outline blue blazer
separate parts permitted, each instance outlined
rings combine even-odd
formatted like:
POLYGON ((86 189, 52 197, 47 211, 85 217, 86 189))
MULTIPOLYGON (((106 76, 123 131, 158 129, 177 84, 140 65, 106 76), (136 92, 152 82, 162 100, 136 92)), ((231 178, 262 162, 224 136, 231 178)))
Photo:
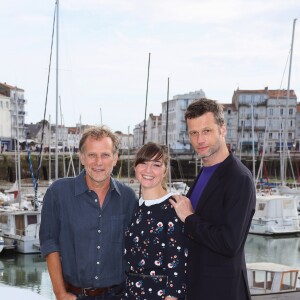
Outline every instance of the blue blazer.
MULTIPOLYGON (((207 184, 199 200, 194 214, 186 218, 185 223, 185 233, 189 238, 189 251, 187 277, 187 299, 190 300, 221 300, 246 300, 251 299, 248 284, 244 250, 244 246, 255 209, 256 197, 256 191, 251 172, 232 153, 219 165, 207 184)), ((198 179, 197 177, 187 196, 190 196, 198 179)))

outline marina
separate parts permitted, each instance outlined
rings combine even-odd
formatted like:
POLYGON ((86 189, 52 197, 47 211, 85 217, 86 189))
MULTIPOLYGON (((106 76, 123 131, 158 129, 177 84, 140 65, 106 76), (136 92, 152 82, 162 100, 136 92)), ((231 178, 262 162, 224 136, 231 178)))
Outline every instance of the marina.
MULTIPOLYGON (((41 258, 39 254, 20 254, 9 252, 4 252, 0 254, 0 292, 3 287, 12 286, 26 289, 41 295, 48 299, 55 299, 52 289, 50 278, 47 269, 45 260, 41 258)), ((250 263, 267 262, 286 265, 294 269, 300 269, 300 237, 291 236, 277 237, 272 237, 249 234, 246 242, 245 249, 246 260, 247 264, 250 263)), ((292 298, 284 298, 287 299, 294 299, 292 298)))

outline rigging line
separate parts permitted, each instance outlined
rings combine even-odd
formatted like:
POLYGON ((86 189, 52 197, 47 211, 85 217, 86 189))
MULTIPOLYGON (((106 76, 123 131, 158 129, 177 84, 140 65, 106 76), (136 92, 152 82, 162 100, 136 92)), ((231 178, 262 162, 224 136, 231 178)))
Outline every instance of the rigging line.
MULTIPOLYGON (((145 143, 146 124, 147 105, 148 97, 149 78, 150 64, 151 53, 149 53, 148 61, 148 65, 147 80, 146 94, 145 111, 144 118, 143 135, 143 141, 142 145, 146 144, 145 143)), ((141 184, 139 187, 139 199, 141 196, 141 184)))
POLYGON ((145 144, 145 140, 146 124, 146 120, 147 108, 148 94, 149 78, 150 62, 151 53, 149 53, 148 64, 147 82, 146 95, 145 109, 144 120, 144 125, 143 140, 143 144, 145 144))
POLYGON ((291 54, 291 50, 290 50, 286 61, 284 69, 281 80, 279 89, 281 90, 281 89, 283 82, 283 81, 287 67, 291 54))
POLYGON ((166 116, 166 145, 168 148, 168 123, 169 107, 169 79, 168 77, 167 86, 167 101, 166 116))
MULTIPOLYGON (((55 20, 57 6, 55 5, 53 21, 52 37, 51 41, 50 54, 49 64, 48 71, 48 77, 47 82, 46 95, 44 111, 42 127, 41 139, 41 143, 38 160, 38 166, 37 173, 35 181, 35 197, 37 198, 38 181, 39 181, 40 176, 40 172, 42 161, 43 142, 44 138, 45 122, 46 122, 45 117, 46 119, 46 112, 48 97, 49 85, 52 56, 53 42, 54 38, 55 20)), ((49 146, 49 152, 50 150, 50 144, 49 146)))

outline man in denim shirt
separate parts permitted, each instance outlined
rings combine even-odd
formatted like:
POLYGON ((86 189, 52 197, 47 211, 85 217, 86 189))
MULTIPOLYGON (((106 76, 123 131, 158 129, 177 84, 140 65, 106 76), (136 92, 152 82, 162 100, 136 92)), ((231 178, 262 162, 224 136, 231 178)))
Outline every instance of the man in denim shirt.
POLYGON ((42 212, 42 219, 40 229, 41 254, 46 257, 49 273, 57 300, 94 299, 108 299, 112 300, 121 299, 125 280, 125 266, 123 258, 124 250, 124 232, 130 221, 137 204, 137 198, 133 190, 125 185, 111 178, 112 171, 117 162, 118 156, 118 137, 105 127, 93 127, 86 130, 83 134, 79 145, 80 159, 85 168, 78 177, 59 179, 50 186, 45 194, 42 212))

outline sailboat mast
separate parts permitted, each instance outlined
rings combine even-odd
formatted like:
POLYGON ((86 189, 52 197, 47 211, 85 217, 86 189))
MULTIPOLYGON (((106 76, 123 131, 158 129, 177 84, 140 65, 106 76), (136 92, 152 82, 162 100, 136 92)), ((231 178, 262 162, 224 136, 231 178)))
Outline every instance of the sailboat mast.
POLYGON ((17 94, 17 89, 15 86, 15 91, 14 96, 16 108, 16 136, 17 140, 16 144, 17 158, 17 180, 18 192, 19 204, 21 207, 21 161, 20 157, 19 140, 19 115, 18 106, 19 100, 17 94))
POLYGON ((283 153, 283 179, 282 185, 285 185, 286 181, 286 173, 287 161, 287 157, 286 153, 288 152, 287 140, 288 140, 287 126, 288 112, 288 107, 290 95, 290 83, 292 64, 293 51, 294 37, 296 21, 298 19, 294 19, 293 21, 293 25, 292 38, 290 54, 289 69, 288 78, 287 95, 286 104, 285 119, 284 134, 283 153))
POLYGON ((255 151, 254 134, 254 99, 251 99, 251 111, 252 127, 252 165, 253 171, 252 169, 253 174, 252 174, 254 182, 255 180, 255 151))
POLYGON ((56 125, 55 144, 55 180, 59 179, 58 178, 58 90, 59 74, 58 70, 59 60, 59 0, 57 0, 56 3, 57 7, 56 14, 57 15, 56 22, 56 125))
POLYGON ((149 79, 150 63, 151 53, 149 53, 148 64, 147 81, 146 95, 145 110, 144 118, 143 137, 143 141, 142 145, 146 144, 145 143, 146 126, 146 119, 147 109, 148 95, 149 79))
POLYGON ((169 158, 168 165, 168 169, 169 175, 168 173, 169 181, 169 187, 171 191, 171 173, 170 156, 170 151, 168 141, 168 123, 169 107, 169 79, 168 77, 167 86, 167 100, 166 117, 166 145, 168 150, 169 158))
POLYGON ((50 184, 51 180, 51 115, 49 115, 49 119, 48 130, 49 134, 48 138, 49 148, 48 146, 49 152, 48 150, 49 163, 48 161, 49 165, 49 174, 48 179, 50 184))

